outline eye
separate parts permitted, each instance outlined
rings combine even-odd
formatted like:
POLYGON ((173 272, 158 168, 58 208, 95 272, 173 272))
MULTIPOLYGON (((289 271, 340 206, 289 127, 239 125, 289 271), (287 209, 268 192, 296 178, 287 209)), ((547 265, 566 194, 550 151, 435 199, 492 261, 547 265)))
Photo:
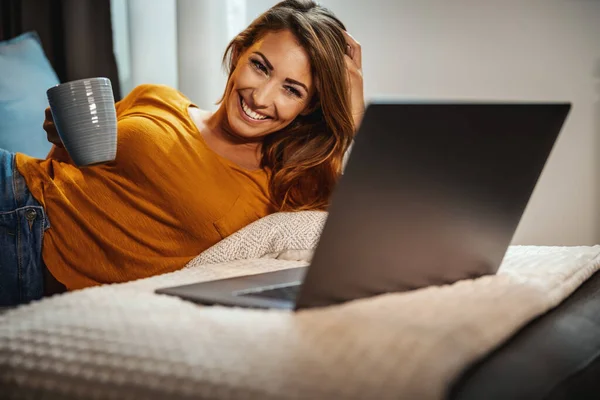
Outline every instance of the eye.
POLYGON ((290 94, 299 98, 303 97, 302 96, 301 92, 295 88, 291 86, 284 86, 285 90, 290 94))
POLYGON ((263 73, 266 74, 268 73, 268 70, 266 66, 258 60, 254 59, 249 60, 252 64, 254 68, 263 73))

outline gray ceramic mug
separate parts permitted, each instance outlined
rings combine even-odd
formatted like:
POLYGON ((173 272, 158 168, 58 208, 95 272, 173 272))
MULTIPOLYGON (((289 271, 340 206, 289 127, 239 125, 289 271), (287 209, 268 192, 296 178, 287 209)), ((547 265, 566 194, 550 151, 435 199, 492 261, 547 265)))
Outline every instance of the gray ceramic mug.
POLYGON ((54 122, 60 138, 73 161, 78 166, 85 166, 113 161, 116 157, 117 143, 117 123, 114 99, 111 83, 108 78, 98 77, 69 82, 55 86, 47 90, 47 95, 54 122))

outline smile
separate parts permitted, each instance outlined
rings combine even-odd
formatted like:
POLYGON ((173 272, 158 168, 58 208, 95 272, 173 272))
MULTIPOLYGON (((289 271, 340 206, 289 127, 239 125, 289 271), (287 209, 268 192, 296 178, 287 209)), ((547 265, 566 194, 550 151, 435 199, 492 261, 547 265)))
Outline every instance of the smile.
POLYGON ((249 106, 244 100, 242 96, 240 94, 240 105, 242 109, 244 114, 250 119, 256 121, 260 121, 268 119, 269 117, 265 115, 256 112, 252 110, 249 106))

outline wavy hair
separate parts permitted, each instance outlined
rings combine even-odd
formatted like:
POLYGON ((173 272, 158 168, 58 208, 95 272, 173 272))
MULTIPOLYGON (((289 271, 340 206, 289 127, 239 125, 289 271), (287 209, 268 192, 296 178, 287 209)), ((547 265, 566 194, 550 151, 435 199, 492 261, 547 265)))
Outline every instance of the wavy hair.
POLYGON ((311 64, 311 70, 316 90, 309 106, 313 111, 306 115, 300 115, 286 127, 265 137, 262 148, 261 167, 271 169, 269 187, 272 200, 279 211, 324 210, 328 207, 331 194, 341 172, 343 157, 354 136, 354 125, 351 112, 348 81, 345 61, 346 41, 342 31, 346 27, 329 10, 310 0, 285 0, 277 4, 258 17, 228 44, 222 61, 231 79, 238 57, 267 33, 289 30, 308 54, 311 64))

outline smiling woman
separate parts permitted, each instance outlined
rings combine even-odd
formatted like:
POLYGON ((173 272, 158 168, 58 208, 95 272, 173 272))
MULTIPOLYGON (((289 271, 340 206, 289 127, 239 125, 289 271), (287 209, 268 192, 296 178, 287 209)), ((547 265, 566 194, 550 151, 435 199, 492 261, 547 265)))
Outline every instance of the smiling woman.
POLYGON ((230 71, 222 105, 215 114, 213 125, 221 126, 225 138, 232 137, 247 144, 247 163, 269 168, 273 171, 268 189, 280 210, 325 209, 341 168, 343 156, 351 141, 355 128, 360 122, 364 108, 360 45, 345 31, 344 25, 328 10, 310 1, 285 1, 277 5, 259 17, 245 30, 231 41, 223 58, 230 71))
POLYGON ((70 290, 106 283, 123 282, 181 269, 198 254, 249 223, 276 211, 323 210, 327 208, 332 190, 341 172, 343 157, 351 142, 364 110, 360 46, 345 30, 344 25, 328 10, 309 0, 286 0, 268 10, 232 40, 225 52, 223 61, 229 69, 227 84, 218 109, 214 113, 201 110, 179 91, 163 85, 140 85, 116 105, 118 124, 117 158, 110 163, 79 168, 72 163, 60 140, 48 109, 44 128, 54 146, 46 160, 1 151, 0 198, 7 199, 0 211, 14 218, 0 220, 0 231, 21 233, 27 242, 18 242, 7 236, 0 243, 0 305, 19 304, 38 298, 58 283, 70 290), (43 275, 50 277, 44 290, 43 275), (33 207, 34 212, 24 212, 24 207, 33 207))
MULTIPOLYGON (((222 107, 215 114, 224 120, 223 127, 255 145, 253 154, 247 153, 259 165, 271 167, 274 173, 270 182, 270 190, 274 200, 282 210, 313 209, 325 208, 341 166, 341 159, 352 138, 353 125, 345 59, 347 41, 343 34, 345 26, 323 8, 312 7, 312 14, 293 13, 291 8, 277 6, 256 20, 230 43, 224 60, 229 62, 230 73, 222 107)), ((361 111, 365 104, 359 102, 358 106, 361 111)))

